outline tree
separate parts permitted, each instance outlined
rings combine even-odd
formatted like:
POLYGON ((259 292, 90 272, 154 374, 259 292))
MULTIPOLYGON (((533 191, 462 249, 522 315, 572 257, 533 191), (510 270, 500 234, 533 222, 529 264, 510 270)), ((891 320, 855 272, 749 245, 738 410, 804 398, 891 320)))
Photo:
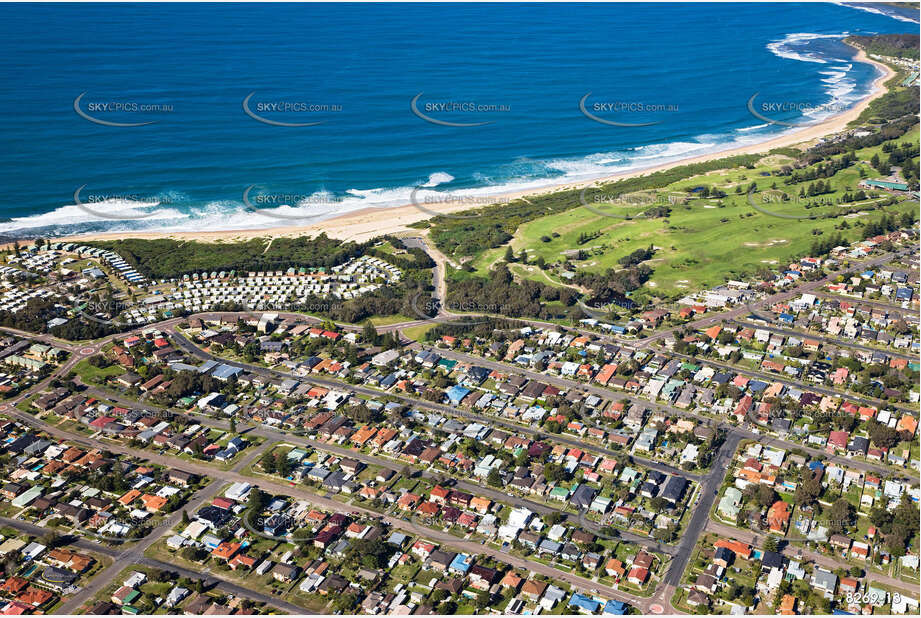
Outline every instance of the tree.
POLYGON ((261 457, 260 462, 260 467, 268 474, 273 474, 276 470, 276 460, 270 450, 261 457))
POLYGON ((491 468, 488 474, 487 478, 487 482, 489 486, 495 487, 499 487, 503 486, 502 478, 500 473, 497 468, 491 468))
POLYGON ((806 506, 814 504, 818 497, 821 495, 822 487, 821 483, 815 476, 810 473, 808 477, 801 482, 797 487, 794 494, 794 504, 798 506, 806 506))
POLYGON ((377 343, 378 337, 378 333, 374 324, 369 321, 363 326, 362 335, 362 340, 369 344, 373 345, 377 343))
POLYGON ((827 515, 827 522, 829 531, 833 533, 844 533, 853 524, 855 512, 854 507, 845 498, 839 498, 829 507, 827 515))
POLYGON ((777 538, 772 536, 768 536, 765 540, 764 545, 764 549, 767 551, 776 552, 778 549, 779 543, 777 538))
POLYGON ((869 428, 869 433, 871 441, 880 448, 886 449, 890 449, 898 444, 901 439, 897 430, 879 422, 873 421, 869 428))
POLYGON ((543 475, 548 482, 559 482, 565 480, 566 476, 566 471, 561 465, 554 463, 546 463, 543 467, 543 475))
POLYGON ((357 604, 357 596, 353 593, 347 593, 345 594, 341 594, 337 596, 333 603, 333 609, 338 613, 345 613, 352 609, 357 604))
POLYGON ((759 486, 756 492, 756 499, 759 505, 763 507, 768 507, 774 504, 779 499, 778 495, 774 489, 766 485, 759 485, 759 486))
POLYGON ((253 514, 260 514, 264 509, 268 502, 268 496, 263 491, 256 487, 251 489, 251 490, 247 499, 247 506, 253 514))

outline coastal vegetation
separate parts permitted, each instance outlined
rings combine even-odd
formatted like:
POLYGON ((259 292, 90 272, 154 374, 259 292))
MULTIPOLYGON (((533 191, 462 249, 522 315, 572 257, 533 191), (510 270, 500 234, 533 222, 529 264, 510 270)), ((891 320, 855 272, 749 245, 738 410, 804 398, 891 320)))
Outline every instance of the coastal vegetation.
POLYGON ((845 42, 861 47, 869 54, 899 58, 919 59, 919 34, 880 34, 869 36, 853 35, 846 38, 845 42))
POLYGON ((171 239, 141 239, 131 238, 108 241, 95 241, 87 244, 115 251, 148 279, 166 279, 179 277, 188 274, 235 270, 239 273, 249 271, 284 270, 290 267, 328 268, 342 264, 362 254, 367 247, 356 243, 330 239, 324 234, 314 237, 256 239, 240 242, 214 242, 182 241, 171 239))
MULTIPOLYGON (((448 255, 460 256, 478 253, 486 249, 498 247, 507 242, 522 224, 545 216, 567 211, 582 206, 579 190, 567 190, 477 209, 477 217, 454 218, 445 216, 437 216, 413 226, 430 229, 429 235, 440 249, 448 255)), ((739 155, 718 160, 679 166, 645 175, 624 179, 604 185, 605 192, 614 195, 624 195, 661 186, 726 166, 753 166, 760 156, 756 155, 739 155)))
MULTIPOLYGON (((743 278, 803 255, 825 253, 834 246, 910 224, 917 218, 917 202, 902 196, 859 187, 863 179, 895 177, 918 191, 918 88, 903 86, 895 77, 859 118, 857 130, 822 140, 807 149, 786 147, 761 155, 739 155, 670 169, 578 190, 570 189, 468 211, 465 216, 439 216, 414 225, 427 229, 432 241, 463 268, 449 271, 449 301, 488 305, 503 299, 509 315, 543 318, 570 317, 580 311, 575 300, 640 308, 653 298, 669 299, 734 278, 743 278), (558 300, 547 288, 562 290, 558 300)), ((851 37, 846 41, 873 54, 905 58, 917 57, 918 35, 851 37)))
MULTIPOLYGON (((645 176, 578 192, 564 192, 545 198, 557 207, 544 215, 521 222, 515 230, 503 230, 509 239, 501 245, 474 232, 482 226, 501 226, 496 214, 515 207, 511 204, 483 210, 483 216, 473 220, 433 220, 431 232, 436 241, 451 236, 452 242, 439 246, 464 265, 464 271, 451 271, 451 290, 497 290, 504 279, 505 265, 513 261, 511 270, 520 285, 525 282, 558 287, 595 304, 627 294, 638 307, 655 297, 674 298, 692 290, 718 284, 729 278, 743 278, 802 255, 826 252, 830 247, 911 223, 916 217, 917 203, 902 196, 858 187, 860 181, 897 172, 915 190, 918 182, 918 134, 916 118, 904 115, 877 128, 823 142, 805 151, 789 149, 762 157, 731 158, 711 162, 695 175, 688 170, 645 176), (575 198, 578 206, 563 209, 564 202, 575 198), (650 214, 650 205, 665 207, 650 214), (477 237, 462 241, 467 233, 477 237)), ((518 311, 509 315, 547 318, 568 313, 560 307, 521 314, 527 303, 511 303, 518 311)))

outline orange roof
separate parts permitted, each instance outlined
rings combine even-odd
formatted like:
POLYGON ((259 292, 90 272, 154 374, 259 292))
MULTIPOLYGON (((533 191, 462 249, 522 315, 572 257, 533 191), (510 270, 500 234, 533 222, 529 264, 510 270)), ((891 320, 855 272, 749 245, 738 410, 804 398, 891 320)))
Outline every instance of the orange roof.
POLYGON ((434 516, 439 512, 440 508, 436 503, 427 501, 421 504, 416 510, 424 515, 434 516))
POLYGON ((60 456, 63 462, 71 463, 83 456, 83 451, 76 447, 71 447, 60 456))
POLYGON ((389 428, 381 428, 378 432, 374 439, 373 438, 373 443, 380 446, 385 444, 395 437, 398 433, 394 430, 389 428))
POLYGON ((470 508, 477 511, 481 513, 487 512, 492 504, 491 500, 484 497, 475 496, 470 503, 470 508))
POLYGON ((406 510, 415 506, 419 502, 420 496, 407 492, 400 497, 397 502, 398 506, 406 510))
POLYGON ((146 494, 141 497, 141 501, 144 503, 145 509, 151 512, 155 512, 158 511, 166 505, 168 501, 166 498, 159 496, 148 494, 146 494))
POLYGON ((351 522, 347 528, 347 532, 356 534, 360 534, 366 527, 365 525, 355 522, 351 522))
POLYGON ((785 594, 782 600, 779 608, 781 614, 786 615, 790 615, 795 614, 795 611, 797 600, 795 597, 789 594, 785 594))
POLYGON ((91 557, 80 554, 74 554, 69 564, 70 569, 75 572, 80 573, 86 570, 93 562, 93 558, 91 557))
POLYGON ((0 590, 13 594, 17 593, 26 587, 29 583, 28 579, 16 576, 12 576, 7 579, 0 588, 0 590))
POLYGON ((628 575, 628 579, 635 579, 639 581, 644 583, 648 578, 649 571, 645 568, 641 567, 633 567, 628 575))
POLYGON ((768 511, 767 517, 770 528, 772 531, 783 530, 789 520, 790 514, 787 503, 782 500, 778 500, 772 505, 768 511))
POLYGON ((233 543, 223 542, 211 552, 215 557, 227 560, 231 558, 239 551, 241 544, 239 543, 233 543))
POLYGON ((142 495, 142 493, 135 489, 130 490, 118 499, 118 502, 126 506, 132 503, 136 499, 142 495))
POLYGON ((751 555, 752 550, 750 546, 739 541, 727 539, 719 539, 713 546, 717 548, 723 547, 732 551, 738 556, 740 556, 745 559, 748 559, 751 555))
POLYGON ((742 478, 752 483, 760 483, 761 479, 761 474, 757 471, 747 468, 743 468, 737 472, 737 476, 742 478))
POLYGON ((446 500, 451 491, 439 485, 435 485, 430 492, 430 499, 434 500, 438 499, 443 501, 446 500))
POLYGON ((703 331, 705 335, 712 339, 716 339, 721 331, 723 327, 719 325, 715 325, 703 331))
POLYGON ((620 576, 624 575, 625 570, 623 564, 619 559, 612 558, 605 564, 605 570, 608 572, 612 572, 620 576))
POLYGON ((899 419, 897 426, 897 431, 907 431, 914 435, 918 426, 918 422, 912 415, 906 414, 899 419))
POLYGON ((243 565, 249 568, 253 567, 256 563, 255 558, 241 553, 237 553, 230 561, 231 566, 243 565))
POLYGON ((370 439, 377 433, 377 429, 366 425, 362 427, 351 436, 350 440, 355 444, 362 445, 370 439))
POLYGON ((499 583, 504 587, 510 587, 516 589, 520 586, 523 580, 518 574, 513 571, 508 571, 499 583))
POLYGON ((54 596, 51 592, 34 586, 28 586, 30 587, 16 597, 17 600, 23 603, 38 607, 49 601, 54 596))

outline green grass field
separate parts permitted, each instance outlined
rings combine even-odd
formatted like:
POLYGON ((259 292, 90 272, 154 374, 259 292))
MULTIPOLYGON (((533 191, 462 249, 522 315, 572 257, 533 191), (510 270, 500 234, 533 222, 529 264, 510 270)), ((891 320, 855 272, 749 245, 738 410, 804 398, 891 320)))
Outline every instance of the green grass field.
MULTIPOLYGON (((648 293, 669 298, 752 274, 761 268, 778 266, 808 252, 813 242, 839 232, 850 241, 861 237, 863 222, 877 221, 882 215, 917 211, 917 202, 907 202, 884 208, 880 205, 889 195, 838 205, 838 201, 846 192, 855 193, 861 179, 880 176, 867 162, 883 148, 879 146, 856 151, 858 162, 825 180, 832 182, 835 191, 812 198, 799 198, 800 189, 809 187, 810 181, 790 185, 770 173, 793 160, 778 154, 763 158, 754 169, 740 167, 717 171, 672 183, 655 191, 633 193, 634 202, 612 204, 586 194, 590 208, 584 206, 521 224, 510 244, 516 256, 527 250, 532 267, 513 265, 514 275, 548 284, 560 284, 559 265, 568 259, 575 271, 602 272, 610 268, 619 268, 618 259, 636 250, 654 245, 656 252, 646 263, 655 271, 644 287, 648 293), (670 204, 671 212, 667 219, 637 217, 652 204, 670 204), (726 192, 722 199, 697 197, 692 190, 703 185, 726 192), (759 207, 781 215, 812 218, 796 219, 775 217, 752 208, 747 191, 752 181, 758 186, 751 198, 759 207), (549 267, 544 273, 532 263, 541 256, 549 267), (574 259, 572 249, 582 249, 585 259, 574 259), (779 202, 780 193, 785 193, 793 199, 779 202), (846 220, 848 229, 839 229, 846 220)), ((484 251, 471 261, 477 275, 484 276, 495 263, 504 259, 505 247, 484 251)), ((918 142, 917 129, 891 143, 918 142)))

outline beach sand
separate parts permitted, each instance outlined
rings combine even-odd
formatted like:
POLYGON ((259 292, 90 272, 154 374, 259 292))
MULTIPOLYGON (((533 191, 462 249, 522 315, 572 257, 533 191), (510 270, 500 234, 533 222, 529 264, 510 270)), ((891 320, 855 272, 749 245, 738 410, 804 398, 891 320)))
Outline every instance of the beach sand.
MULTIPOLYGON (((357 210, 311 225, 244 230, 169 232, 164 231, 101 233, 70 236, 67 240, 94 240, 128 238, 167 238, 213 242, 228 242, 257 238, 311 236, 324 232, 332 238, 361 242, 385 234, 422 233, 407 226, 431 217, 431 212, 425 212, 411 204, 403 206, 357 210)), ((884 64, 868 58, 863 50, 859 50, 854 60, 875 65, 883 74, 874 81, 872 92, 855 106, 820 123, 759 143, 683 159, 656 166, 584 181, 547 186, 536 189, 495 195, 489 197, 504 201, 572 189, 579 189, 621 179, 645 175, 678 166, 708 161, 735 155, 764 153, 779 147, 807 146, 822 137, 842 131, 866 109, 870 102, 887 91, 883 84, 894 75, 894 71, 884 64)), ((432 212, 447 213, 471 209, 471 203, 426 203, 425 208, 432 212)), ((476 206, 486 205, 486 202, 477 202, 476 206)))

